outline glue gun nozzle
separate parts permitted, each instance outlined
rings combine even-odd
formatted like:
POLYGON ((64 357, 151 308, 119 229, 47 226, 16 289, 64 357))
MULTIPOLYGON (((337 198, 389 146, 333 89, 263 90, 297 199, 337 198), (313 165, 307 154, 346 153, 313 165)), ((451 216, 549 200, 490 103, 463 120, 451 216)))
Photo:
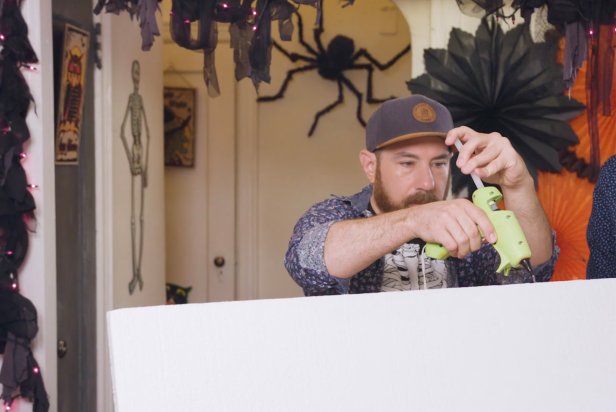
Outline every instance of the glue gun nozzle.
POLYGON ((530 263, 528 259, 523 259, 521 262, 522 265, 526 271, 530 274, 532 274, 532 268, 530 263))
POLYGON ((532 267, 530 263, 529 259, 523 259, 521 262, 522 265, 527 272, 531 275, 534 284, 535 281, 535 278, 532 272, 532 267))

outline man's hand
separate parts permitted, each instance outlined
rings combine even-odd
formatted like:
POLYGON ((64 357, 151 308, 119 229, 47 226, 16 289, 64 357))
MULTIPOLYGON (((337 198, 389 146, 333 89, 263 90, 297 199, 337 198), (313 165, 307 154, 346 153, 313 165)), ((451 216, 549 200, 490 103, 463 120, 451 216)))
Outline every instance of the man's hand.
POLYGON ((416 237, 429 242, 439 243, 448 250, 451 256, 462 258, 471 252, 478 250, 482 244, 482 238, 480 232, 484 234, 486 240, 492 243, 496 241, 495 229, 484 211, 465 199, 454 199, 456 200, 442 201, 408 207, 408 219, 413 222, 413 227, 416 237))
POLYGON ((467 127, 463 126, 449 130, 445 143, 450 146, 455 144, 457 138, 463 143, 462 151, 460 150, 456 164, 464 174, 474 173, 480 178, 488 183, 497 184, 506 189, 516 189, 528 183, 530 175, 522 158, 513 148, 509 140, 498 133, 485 134, 477 132, 467 127))
POLYGON ((536 194, 533 180, 522 158, 512 147, 509 140, 497 133, 486 134, 477 132, 467 127, 457 127, 448 132, 445 143, 452 146, 458 138, 463 143, 456 164, 464 174, 474 173, 480 178, 488 183, 501 185, 505 207, 515 213, 525 234, 532 252, 531 265, 539 265, 550 259, 553 250, 551 228, 536 194))

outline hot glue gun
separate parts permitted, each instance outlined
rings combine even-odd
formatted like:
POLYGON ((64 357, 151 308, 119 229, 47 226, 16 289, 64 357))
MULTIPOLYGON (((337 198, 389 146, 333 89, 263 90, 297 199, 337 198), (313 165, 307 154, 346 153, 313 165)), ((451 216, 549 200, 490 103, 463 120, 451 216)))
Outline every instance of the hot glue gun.
MULTIPOLYGON (((495 187, 484 187, 483 182, 474 174, 470 174, 477 187, 472 196, 472 200, 475 205, 485 211, 496 231, 497 240, 493 245, 500 257, 500 262, 497 272, 502 273, 507 276, 511 268, 517 268, 522 267, 532 274, 532 269, 530 263, 531 251, 523 231, 514 213, 507 210, 499 210, 497 204, 503 197, 501 192, 495 187)), ((429 257, 442 260, 448 258, 449 252, 442 245, 434 243, 427 243, 424 253, 429 257)), ((459 151, 462 145, 458 139, 456 145, 459 151)))

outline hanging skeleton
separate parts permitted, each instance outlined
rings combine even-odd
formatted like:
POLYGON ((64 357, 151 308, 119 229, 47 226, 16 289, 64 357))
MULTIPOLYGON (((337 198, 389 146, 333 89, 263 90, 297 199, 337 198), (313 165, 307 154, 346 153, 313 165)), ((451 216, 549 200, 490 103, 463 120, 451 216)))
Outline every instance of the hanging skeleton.
POLYGON ((143 250, 144 216, 144 196, 147 185, 147 171, 150 136, 142 98, 139 92, 140 70, 139 62, 135 60, 132 64, 132 76, 134 91, 129 97, 124 118, 121 127, 121 138, 127 157, 131 173, 131 229, 133 276, 129 284, 129 294, 133 293, 138 283, 140 291, 144 287, 141 272, 141 266, 143 250), (125 127, 130 114, 131 133, 133 141, 130 148, 126 138, 125 127), (142 119, 145 126, 146 140, 144 153, 141 137, 141 125, 142 119), (137 210, 140 215, 136 220, 137 210), (134 204, 137 198, 138 205, 134 204))

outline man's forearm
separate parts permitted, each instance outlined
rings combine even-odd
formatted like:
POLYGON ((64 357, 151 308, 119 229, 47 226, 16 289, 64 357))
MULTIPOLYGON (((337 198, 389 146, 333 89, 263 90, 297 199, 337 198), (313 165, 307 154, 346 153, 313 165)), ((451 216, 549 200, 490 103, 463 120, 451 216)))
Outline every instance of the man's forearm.
POLYGON ((324 256, 325 264, 330 274, 340 278, 349 278, 367 267, 378 259, 396 249, 402 244, 413 237, 407 217, 409 211, 405 209, 368 218, 342 221, 336 223, 331 226, 325 241, 324 256))
POLYGON ((552 231, 548 220, 536 194, 532 177, 528 176, 527 184, 515 189, 502 188, 506 208, 514 212, 523 230, 532 253, 531 264, 534 266, 544 263, 551 257, 553 248, 552 241, 552 231))

